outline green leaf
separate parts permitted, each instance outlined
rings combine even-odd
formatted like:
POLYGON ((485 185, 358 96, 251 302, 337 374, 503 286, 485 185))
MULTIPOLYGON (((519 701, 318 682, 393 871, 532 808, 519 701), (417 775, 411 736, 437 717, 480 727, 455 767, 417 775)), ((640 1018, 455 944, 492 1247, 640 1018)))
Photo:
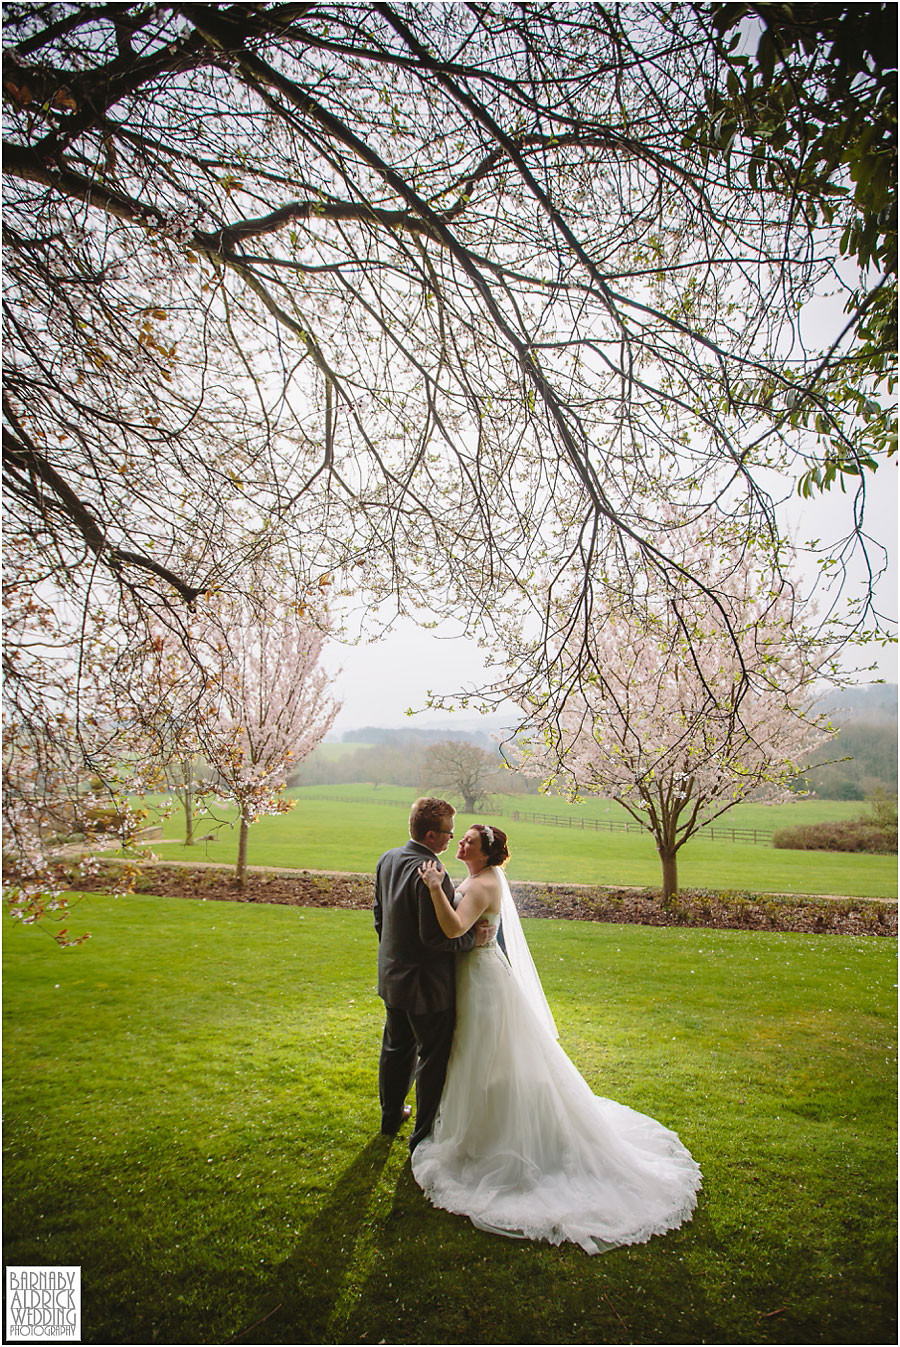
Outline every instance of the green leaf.
POLYGON ((775 46, 770 32, 766 27, 761 36, 757 50, 757 58, 765 87, 771 83, 773 75, 776 56, 775 46))

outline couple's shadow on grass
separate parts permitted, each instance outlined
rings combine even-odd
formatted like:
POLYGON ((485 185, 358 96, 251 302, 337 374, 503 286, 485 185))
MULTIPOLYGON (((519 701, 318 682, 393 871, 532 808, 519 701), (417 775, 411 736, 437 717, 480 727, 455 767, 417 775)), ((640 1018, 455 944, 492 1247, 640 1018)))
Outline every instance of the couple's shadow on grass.
MULTIPOLYGON (((379 1135, 370 1140, 343 1173, 290 1255, 276 1268, 254 1311, 226 1342, 237 1344, 334 1343, 360 1341, 353 1327, 358 1311, 370 1311, 378 1319, 394 1320, 398 1312, 397 1303, 404 1282, 406 1298, 414 1299, 428 1288, 417 1285, 416 1268, 395 1263, 396 1246, 409 1250, 419 1242, 423 1214, 446 1223, 437 1238, 441 1257, 466 1262, 477 1253, 505 1266, 507 1277, 522 1276, 518 1240, 499 1240, 474 1230, 465 1220, 434 1211, 415 1182, 407 1158, 406 1139, 379 1135), (400 1276, 395 1288, 387 1282, 376 1292, 372 1281, 392 1260, 400 1276), (471 1249, 485 1240, 485 1249, 471 1249)), ((539 1253, 529 1264, 529 1278, 551 1274, 552 1287, 558 1290, 558 1279, 573 1275, 579 1283, 584 1279, 586 1255, 573 1247, 528 1246, 539 1253)), ((709 1217, 705 1195, 701 1193, 699 1205, 682 1236, 699 1241, 711 1254, 722 1247, 709 1217)), ((676 1259, 668 1259, 643 1272, 644 1290, 665 1300, 672 1290, 666 1284, 679 1276, 676 1259)), ((694 1303, 692 1319, 714 1332, 715 1316, 711 1306, 694 1303)), ((608 1341, 630 1341, 627 1327, 613 1308, 615 1319, 603 1325, 606 1332, 626 1326, 625 1338, 613 1332, 608 1341)), ((697 1285, 690 1299, 705 1302, 703 1288, 697 1285)), ((639 1259, 658 1242, 633 1250, 639 1259)), ((428 1247, 419 1250, 428 1265, 428 1247)), ((453 1340, 478 1341, 470 1335, 453 1340)))
MULTIPOLYGON (((227 1341, 238 1344, 291 1343, 321 1343, 334 1340, 335 1319, 353 1281, 354 1267, 371 1255, 375 1234, 367 1231, 375 1222, 384 1223, 384 1212, 375 1213, 376 1191, 391 1158, 392 1170, 397 1168, 399 1155, 391 1156, 392 1146, 403 1147, 404 1160, 407 1152, 404 1137, 376 1135, 346 1169, 312 1221, 305 1228, 301 1242, 278 1267, 247 1328, 240 1329, 227 1341)), ((405 1188, 404 1177, 408 1177, 421 1201, 425 1201, 412 1179, 408 1164, 404 1164, 398 1188, 405 1188)), ((384 1196, 388 1222, 393 1216, 394 1194, 384 1196)))

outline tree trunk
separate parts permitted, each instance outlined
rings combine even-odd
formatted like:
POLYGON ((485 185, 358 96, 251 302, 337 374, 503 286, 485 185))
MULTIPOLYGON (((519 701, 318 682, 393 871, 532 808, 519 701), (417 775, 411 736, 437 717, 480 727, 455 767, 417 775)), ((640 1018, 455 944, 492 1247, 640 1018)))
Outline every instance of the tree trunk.
POLYGON ((467 814, 474 814, 476 811, 477 797, 464 794, 464 801, 463 812, 467 814))
POLYGON ((663 902, 667 901, 677 894, 678 890, 677 867, 677 854, 675 850, 671 850, 659 848, 659 853, 662 864, 663 880, 663 902))
POLYGON ((241 815, 236 870, 236 881, 238 886, 243 888, 245 884, 247 855, 247 843, 249 827, 247 820, 241 815))
POLYGON ((190 785, 186 785, 184 798, 185 820, 185 845, 190 846, 195 844, 193 833, 194 833, 193 804, 193 794, 190 785))
POLYGON ((184 807, 185 817, 185 846, 194 845, 193 788, 193 765, 191 759, 181 760, 180 766, 182 785, 179 795, 184 807))

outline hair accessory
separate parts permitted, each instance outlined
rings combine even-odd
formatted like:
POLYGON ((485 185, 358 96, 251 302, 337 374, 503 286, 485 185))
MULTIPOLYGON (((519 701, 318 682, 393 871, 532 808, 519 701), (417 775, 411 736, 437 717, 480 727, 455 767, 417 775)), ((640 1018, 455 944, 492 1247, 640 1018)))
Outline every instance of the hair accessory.
POLYGON ((484 834, 489 847, 493 847, 495 838, 493 829, 488 825, 482 825, 484 834))

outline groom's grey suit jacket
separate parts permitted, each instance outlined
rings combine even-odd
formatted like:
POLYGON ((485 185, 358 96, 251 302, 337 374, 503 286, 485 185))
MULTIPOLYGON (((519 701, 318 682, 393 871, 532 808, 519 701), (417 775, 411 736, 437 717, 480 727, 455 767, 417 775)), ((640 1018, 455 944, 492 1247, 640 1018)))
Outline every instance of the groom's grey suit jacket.
MULTIPOLYGON (((437 859, 434 853, 421 844, 411 840, 403 846, 388 851, 378 860, 375 881, 374 920, 379 939, 378 964, 378 993, 388 1006, 415 1014, 426 1014, 452 1008, 455 1004, 455 953, 472 949, 475 943, 475 928, 457 939, 448 939, 441 931, 427 887, 417 872, 423 862, 437 859)), ((454 889, 446 872, 442 885, 452 903, 454 889)))

